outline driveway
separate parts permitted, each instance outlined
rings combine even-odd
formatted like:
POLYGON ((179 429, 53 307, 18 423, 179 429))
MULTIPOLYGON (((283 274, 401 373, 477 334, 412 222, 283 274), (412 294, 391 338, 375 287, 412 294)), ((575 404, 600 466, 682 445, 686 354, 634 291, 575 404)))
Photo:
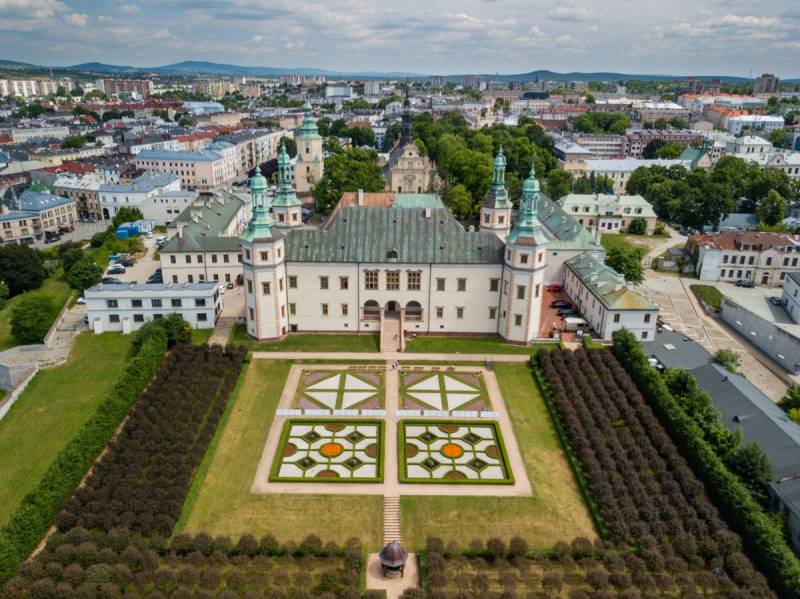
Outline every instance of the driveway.
POLYGON ((146 252, 144 256, 137 259, 132 267, 127 268, 125 274, 111 275, 107 275, 118 279, 123 282, 135 281, 139 283, 145 283, 150 275, 154 273, 156 269, 160 267, 160 261, 154 259, 155 251, 155 237, 149 239, 145 237, 143 240, 145 246, 146 252))
MULTIPOLYGON (((711 353, 723 348, 737 352, 741 358, 741 373, 773 401, 777 401, 785 394, 788 387, 789 375, 756 348, 742 342, 741 338, 720 321, 705 313, 688 287, 700 281, 651 271, 645 271, 645 286, 659 308, 661 317, 664 322, 698 342, 711 353)), ((775 295, 774 288, 768 295, 775 295)))
POLYGON ((109 225, 108 221, 101 221, 93 223, 80 223, 76 222, 74 231, 62 234, 58 243, 46 244, 42 241, 38 241, 33 244, 33 247, 40 249, 57 246, 68 241, 82 241, 90 239, 93 235, 106 229, 109 225))

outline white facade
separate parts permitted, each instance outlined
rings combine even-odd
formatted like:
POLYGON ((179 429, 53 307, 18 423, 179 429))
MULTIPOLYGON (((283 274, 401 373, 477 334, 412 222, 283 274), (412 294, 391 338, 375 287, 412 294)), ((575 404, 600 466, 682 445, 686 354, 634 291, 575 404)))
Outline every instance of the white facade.
POLYGON ((790 273, 785 279, 781 298, 786 311, 793 322, 800 324, 800 273, 790 273))
POLYGON ((727 123, 728 132, 739 136, 745 129, 755 129, 763 131, 767 133, 784 128, 785 123, 784 118, 780 116, 762 115, 742 115, 728 118, 727 123))
POLYGON ((146 322, 173 314, 178 314, 194 328, 201 329, 213 328, 217 317, 222 309, 222 297, 215 283, 186 284, 181 286, 169 284, 99 284, 84 291, 89 326, 94 333, 115 332, 130 333, 137 330, 146 322))
POLYGON ((140 176, 130 184, 119 184, 101 185, 98 190, 101 211, 104 219, 112 219, 124 207, 141 209, 145 219, 153 220, 157 226, 163 226, 172 219, 167 219, 166 208, 166 202, 155 202, 155 198, 162 194, 181 191, 181 181, 179 177, 168 174, 157 174, 151 173, 140 176))
POLYGON ((641 159, 625 158, 627 159, 609 160, 586 160, 586 172, 587 176, 593 173, 597 177, 606 176, 613 182, 613 192, 616 194, 624 193, 627 182, 631 175, 636 169, 641 167, 662 166, 666 168, 673 166, 682 166, 688 170, 691 168, 691 161, 687 160, 649 159, 641 159))

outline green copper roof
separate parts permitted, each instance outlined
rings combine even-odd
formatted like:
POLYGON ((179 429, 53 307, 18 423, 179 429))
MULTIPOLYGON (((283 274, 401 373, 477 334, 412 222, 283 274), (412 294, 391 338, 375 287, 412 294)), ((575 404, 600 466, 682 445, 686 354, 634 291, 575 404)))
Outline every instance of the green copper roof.
POLYGON ((251 180, 251 192, 253 211, 253 215, 247 229, 241 237, 242 240, 251 242, 256 239, 266 239, 273 238, 272 228, 274 227, 274 223, 271 212, 270 199, 266 191, 266 186, 261 187, 259 180, 263 178, 260 174, 255 176, 251 180))
POLYGON ((341 209, 327 228, 319 230, 291 229, 286 236, 286 260, 293 262, 317 262, 425 264, 500 264, 503 258, 503 243, 494 233, 465 231, 446 208, 431 209, 430 217, 426 217, 423 209, 372 208, 349 206, 341 209))
POLYGON ((508 239, 508 244, 519 243, 525 240, 528 244, 543 245, 549 242, 543 230, 542 225, 538 218, 539 192, 540 194, 539 182, 536 176, 534 167, 532 166, 529 176, 522 185, 522 198, 519 213, 508 239))
POLYGON ((592 254, 581 254, 566 262, 566 266, 590 289, 607 309, 616 310, 658 310, 653 302, 646 296, 627 287, 623 277, 612 268, 606 265, 596 256, 592 254))
POLYGON ((437 194, 417 193, 404 193, 398 192, 395 196, 393 207, 398 208, 446 208, 441 199, 437 194))
POLYGON ((278 160, 278 188, 273 202, 273 206, 278 207, 287 207, 300 206, 301 204, 296 195, 293 178, 293 173, 288 154, 283 144, 281 144, 278 160))
POLYGON ((500 147, 493 163, 493 168, 492 185, 483 204, 484 207, 506 209, 510 209, 512 206, 505 183, 505 177, 506 161, 502 146, 500 147))
POLYGON ((319 137, 319 135, 316 123, 312 115, 312 108, 310 102, 306 101, 304 105, 304 118, 301 126, 295 131, 295 135, 297 136, 309 138, 319 137))

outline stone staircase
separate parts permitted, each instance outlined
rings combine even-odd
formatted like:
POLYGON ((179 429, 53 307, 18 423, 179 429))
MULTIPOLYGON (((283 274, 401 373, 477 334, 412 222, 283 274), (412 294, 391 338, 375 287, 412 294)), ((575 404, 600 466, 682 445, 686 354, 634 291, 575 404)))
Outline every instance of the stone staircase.
POLYGON ((380 352, 397 352, 402 351, 402 335, 401 324, 399 316, 388 315, 383 318, 381 323, 380 344, 380 352))
POLYGON ((384 545, 393 541, 401 542, 400 496, 384 496, 384 507, 383 512, 384 516, 384 537, 383 539, 384 545))

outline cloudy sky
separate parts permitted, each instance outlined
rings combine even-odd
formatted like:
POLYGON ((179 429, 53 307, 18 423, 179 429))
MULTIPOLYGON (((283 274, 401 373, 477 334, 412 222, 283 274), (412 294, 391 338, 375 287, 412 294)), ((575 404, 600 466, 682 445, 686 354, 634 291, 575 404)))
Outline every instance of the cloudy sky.
POLYGON ((261 66, 312 67, 351 71, 388 70, 427 73, 499 72, 516 73, 542 68, 560 71, 610 71, 642 73, 749 75, 768 71, 787 77, 800 77, 800 1, 789 0, 574 0, 341 0, 0 0, 0 58, 45 64, 64 65, 93 61, 124 65, 156 66, 188 59, 261 66))

